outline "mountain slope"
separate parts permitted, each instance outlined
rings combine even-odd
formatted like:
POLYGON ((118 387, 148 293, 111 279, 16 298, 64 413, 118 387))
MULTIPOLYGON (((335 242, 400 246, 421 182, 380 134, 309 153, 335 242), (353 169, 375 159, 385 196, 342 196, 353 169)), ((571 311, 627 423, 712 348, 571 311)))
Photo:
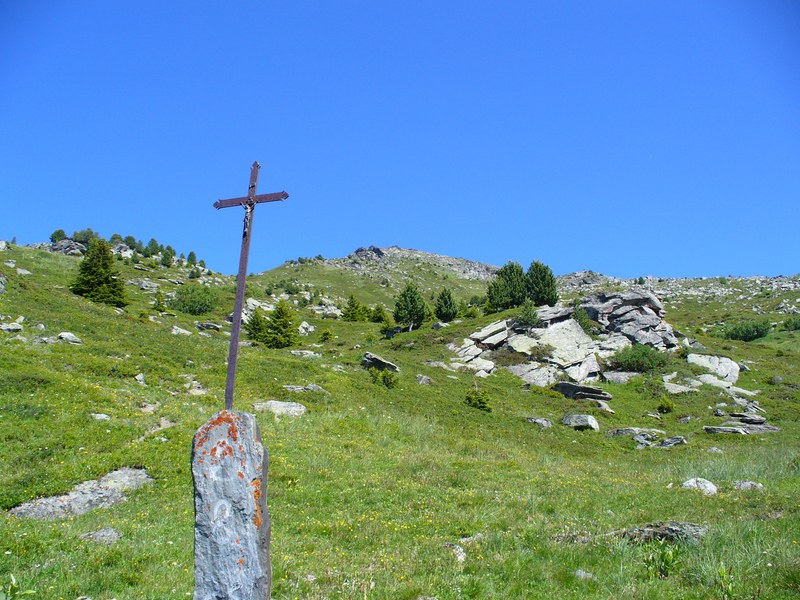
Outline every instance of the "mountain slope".
MULTIPOLYGON (((730 398, 711 386, 675 399, 676 411, 650 418, 659 401, 646 377, 625 385, 601 383, 613 396, 614 415, 541 388, 522 389, 521 381, 503 369, 484 381, 434 365, 454 357, 447 346, 513 311, 382 339, 377 324, 322 319, 307 305, 297 315, 316 328, 299 347, 319 355, 306 357, 260 347, 242 347, 234 408, 253 412, 253 404, 270 399, 301 401, 309 412, 296 420, 257 413, 270 458, 269 502, 273 523, 274 598, 370 597, 375 598, 658 597, 721 597, 728 583, 736 596, 794 598, 800 578, 798 484, 800 417, 798 332, 776 331, 756 343, 725 340, 709 335, 719 321, 759 315, 777 322, 790 318, 778 307, 799 302, 794 279, 652 280, 666 297, 668 321, 706 346, 706 353, 727 356, 749 367, 737 385, 761 391, 757 399, 781 432, 756 436, 714 437, 701 426, 725 422, 711 409, 730 398), (709 529, 702 542, 678 545, 683 559, 664 578, 648 575, 647 561, 659 560, 659 547, 630 543, 609 534, 652 521, 694 522, 709 529), (630 437, 609 437, 610 428, 653 427, 689 442, 677 448, 636 450, 630 437), (374 383, 360 362, 368 349, 401 367, 396 388, 374 383), (591 414, 600 422, 601 432, 577 432, 558 423, 566 412, 591 414), (716 497, 681 489, 682 481, 701 476, 720 486, 716 497), (463 400, 476 386, 487 392, 492 413, 470 408, 463 400), (758 480, 766 490, 735 490, 734 481, 758 480), (291 392, 283 386, 312 384, 325 391, 291 392), (554 427, 540 430, 528 417, 549 418, 554 427), (593 574, 597 581, 576 576, 577 569, 593 574), (431 378, 430 386, 417 383, 418 374, 431 378), (329 342, 320 340, 326 328, 335 336, 329 342)), ((1 325, 23 318, 21 331, 0 332, 0 503, 5 510, 34 498, 57 494, 121 467, 143 467, 156 480, 115 507, 49 522, 0 515, 0 582, 11 574, 45 598, 164 598, 191 594, 193 513, 189 455, 194 431, 223 405, 229 325, 225 319, 233 304, 233 278, 204 275, 220 296, 213 312, 199 316, 153 310, 154 286, 167 296, 189 283, 187 269, 158 267, 146 272, 118 261, 130 303, 123 311, 85 301, 67 290, 80 259, 13 247, 0 255, 6 290, 0 296, 1 325), (124 537, 110 548, 78 537, 105 527, 117 528, 124 537), (83 340, 78 346, 52 339, 67 331, 83 340), (220 326, 201 331, 194 321, 220 326), (175 425, 153 432, 164 420, 175 425), (190 333, 173 335, 174 325, 190 333)), ((391 269, 367 264, 362 271, 349 259, 289 264, 248 279, 248 296, 267 303, 266 288, 280 281, 297 284, 288 298, 301 304, 303 285, 345 300, 353 292, 362 302, 387 304, 406 281, 417 281, 428 293, 451 284, 460 300, 485 293, 485 281, 458 278, 458 273, 398 249, 391 269)), ((695 368, 674 357, 669 369, 693 374, 695 368)), ((627 286, 630 282, 606 281, 581 285, 627 286)))

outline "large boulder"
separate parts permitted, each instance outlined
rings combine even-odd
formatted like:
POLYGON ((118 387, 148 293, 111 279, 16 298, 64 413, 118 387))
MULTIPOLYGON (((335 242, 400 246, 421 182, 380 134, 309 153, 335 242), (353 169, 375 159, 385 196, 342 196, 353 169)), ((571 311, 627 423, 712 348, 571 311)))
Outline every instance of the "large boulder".
POLYGON ((600 427, 595 418, 590 415, 572 414, 574 415, 566 415, 562 420, 562 424, 563 424, 576 430, 588 430, 599 431, 600 427))
POLYGON ((361 365, 365 368, 375 368, 379 370, 388 370, 394 372, 399 372, 400 368, 393 363, 377 355, 370 352, 366 352, 362 360, 361 365))
POLYGON ((689 354, 686 360, 691 364, 695 364, 717 375, 729 383, 736 383, 738 379, 740 369, 738 364, 729 358, 716 356, 696 354, 689 354))
POLYGON ((619 292, 604 292, 581 299, 581 305, 591 319, 599 323, 605 331, 621 333, 633 342, 650 345, 660 349, 676 347, 679 342, 673 329, 663 320, 665 312, 663 304, 653 293, 642 289, 619 292))

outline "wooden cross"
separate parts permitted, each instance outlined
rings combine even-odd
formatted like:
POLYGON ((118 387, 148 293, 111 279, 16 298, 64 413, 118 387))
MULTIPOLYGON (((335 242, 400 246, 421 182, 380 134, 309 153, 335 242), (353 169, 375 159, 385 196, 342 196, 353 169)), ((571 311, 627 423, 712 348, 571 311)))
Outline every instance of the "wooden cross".
POLYGON ((254 209, 256 204, 260 203, 282 201, 290 196, 284 191, 259 195, 256 194, 257 183, 260 166, 256 160, 251 167, 250 181, 247 196, 216 201, 213 206, 218 209, 235 206, 243 206, 245 210, 244 224, 236 292, 236 296, 230 344, 225 394, 225 409, 231 412, 233 405, 233 395, 238 356, 238 351, 248 258, 254 209))

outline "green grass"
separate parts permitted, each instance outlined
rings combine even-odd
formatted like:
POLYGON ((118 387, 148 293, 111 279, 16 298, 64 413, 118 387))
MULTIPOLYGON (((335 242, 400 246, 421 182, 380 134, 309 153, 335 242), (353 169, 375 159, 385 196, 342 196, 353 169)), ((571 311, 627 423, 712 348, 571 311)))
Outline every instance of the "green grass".
MULTIPOLYGON (((429 327, 382 341, 378 324, 320 320, 304 309, 300 316, 318 328, 300 346, 323 354, 319 359, 298 359, 285 350, 241 348, 235 408, 249 411, 254 402, 275 398, 302 401, 310 410, 303 418, 278 420, 259 412, 258 419, 270 457, 269 502, 272 524, 273 598, 589 598, 722 598, 727 585, 736 597, 794 598, 800 590, 800 353, 798 332, 779 331, 752 342, 724 340, 693 330, 720 320, 721 310, 742 317, 751 307, 683 300, 668 307, 668 321, 705 343, 708 352, 750 362, 738 385, 763 391, 757 398, 782 433, 730 438, 705 435, 701 425, 723 422, 707 408, 724 399, 718 390, 704 386, 695 394, 673 397, 677 409, 658 420, 644 416, 658 405, 640 376, 627 385, 603 384, 613 395, 614 416, 545 390, 523 390, 520 381, 504 371, 478 383, 488 396, 491 414, 463 404, 474 384, 472 375, 425 366, 425 360, 450 360, 446 346, 505 314, 482 317, 436 331, 429 327), (607 533, 656 520, 685 520, 709 526, 708 536, 699 543, 681 545, 680 560, 665 578, 649 576, 646 561, 651 548, 617 540, 607 533), (638 451, 630 438, 609 438, 602 432, 624 426, 656 427, 688 439, 686 446, 638 451), (367 349, 401 367, 395 388, 375 383, 359 362, 367 349), (556 424, 567 411, 592 413, 601 424, 602 433, 576 432, 556 424), (720 487, 714 498, 679 488, 690 477, 706 477, 720 487), (460 565, 446 544, 479 533, 484 537, 464 546, 468 558, 460 565), (320 384, 328 393, 289 394, 283 384, 320 384), (732 481, 752 478, 766 485, 763 492, 733 490, 732 481), (556 425, 546 431, 526 422, 526 416, 549 417, 556 425), (335 339, 314 347, 326 327, 335 339), (415 383, 417 373, 433 378, 430 387, 415 383), (578 579, 577 568, 592 573, 599 581, 578 579)), ((122 314, 75 296, 65 289, 77 268, 77 259, 17 248, 3 255, 34 274, 23 277, 2 268, 10 282, 0 300, 0 315, 25 316, 25 343, 0 334, 0 507, 7 509, 32 498, 65 492, 75 484, 123 466, 144 467, 156 480, 116 507, 47 523, 0 515, 0 584, 14 573, 22 589, 35 588, 41 598, 154 599, 189 597, 193 589, 193 506, 189 458, 194 431, 222 406, 228 339, 224 334, 172 336, 172 324, 195 331, 192 315, 158 316, 159 323, 150 321, 152 295, 127 285, 130 304, 122 314), (32 344, 36 323, 45 324, 44 336, 70 330, 84 341, 83 346, 32 344), (79 540, 79 534, 108 526, 119 529, 124 537, 111 548, 79 540), (186 374, 192 374, 210 393, 191 397, 184 387, 186 374), (136 442, 162 416, 178 425, 136 442), (154 415, 139 411, 142 402, 161 404, 154 415), (112 421, 94 421, 89 413, 109 413, 112 421), (132 379, 144 372, 146 387, 132 379)), ((390 302, 392 293, 377 282, 314 265, 286 266, 250 280, 251 291, 288 273, 346 298, 354 288, 363 302, 390 302)), ((169 268, 148 274, 120 264, 125 280, 148 276, 168 294, 177 287, 164 279, 186 279, 187 271, 169 268)), ((222 324, 234 301, 231 278, 221 284, 219 306, 201 319, 222 324)), ((692 366, 673 358, 668 368, 692 375, 692 366)), ((419 266, 430 287, 438 279, 419 266)))

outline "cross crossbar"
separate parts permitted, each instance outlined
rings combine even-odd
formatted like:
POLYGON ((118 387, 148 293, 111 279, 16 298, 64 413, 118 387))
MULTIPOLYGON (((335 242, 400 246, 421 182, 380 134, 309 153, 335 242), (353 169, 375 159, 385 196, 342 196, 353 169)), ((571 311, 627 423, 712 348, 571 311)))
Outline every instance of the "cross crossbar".
POLYGON ((289 197, 288 193, 283 191, 279 192, 257 195, 253 196, 252 198, 248 196, 223 200, 219 200, 212 205, 216 208, 219 209, 236 206, 245 206, 252 201, 255 204, 269 202, 282 201, 289 197))

